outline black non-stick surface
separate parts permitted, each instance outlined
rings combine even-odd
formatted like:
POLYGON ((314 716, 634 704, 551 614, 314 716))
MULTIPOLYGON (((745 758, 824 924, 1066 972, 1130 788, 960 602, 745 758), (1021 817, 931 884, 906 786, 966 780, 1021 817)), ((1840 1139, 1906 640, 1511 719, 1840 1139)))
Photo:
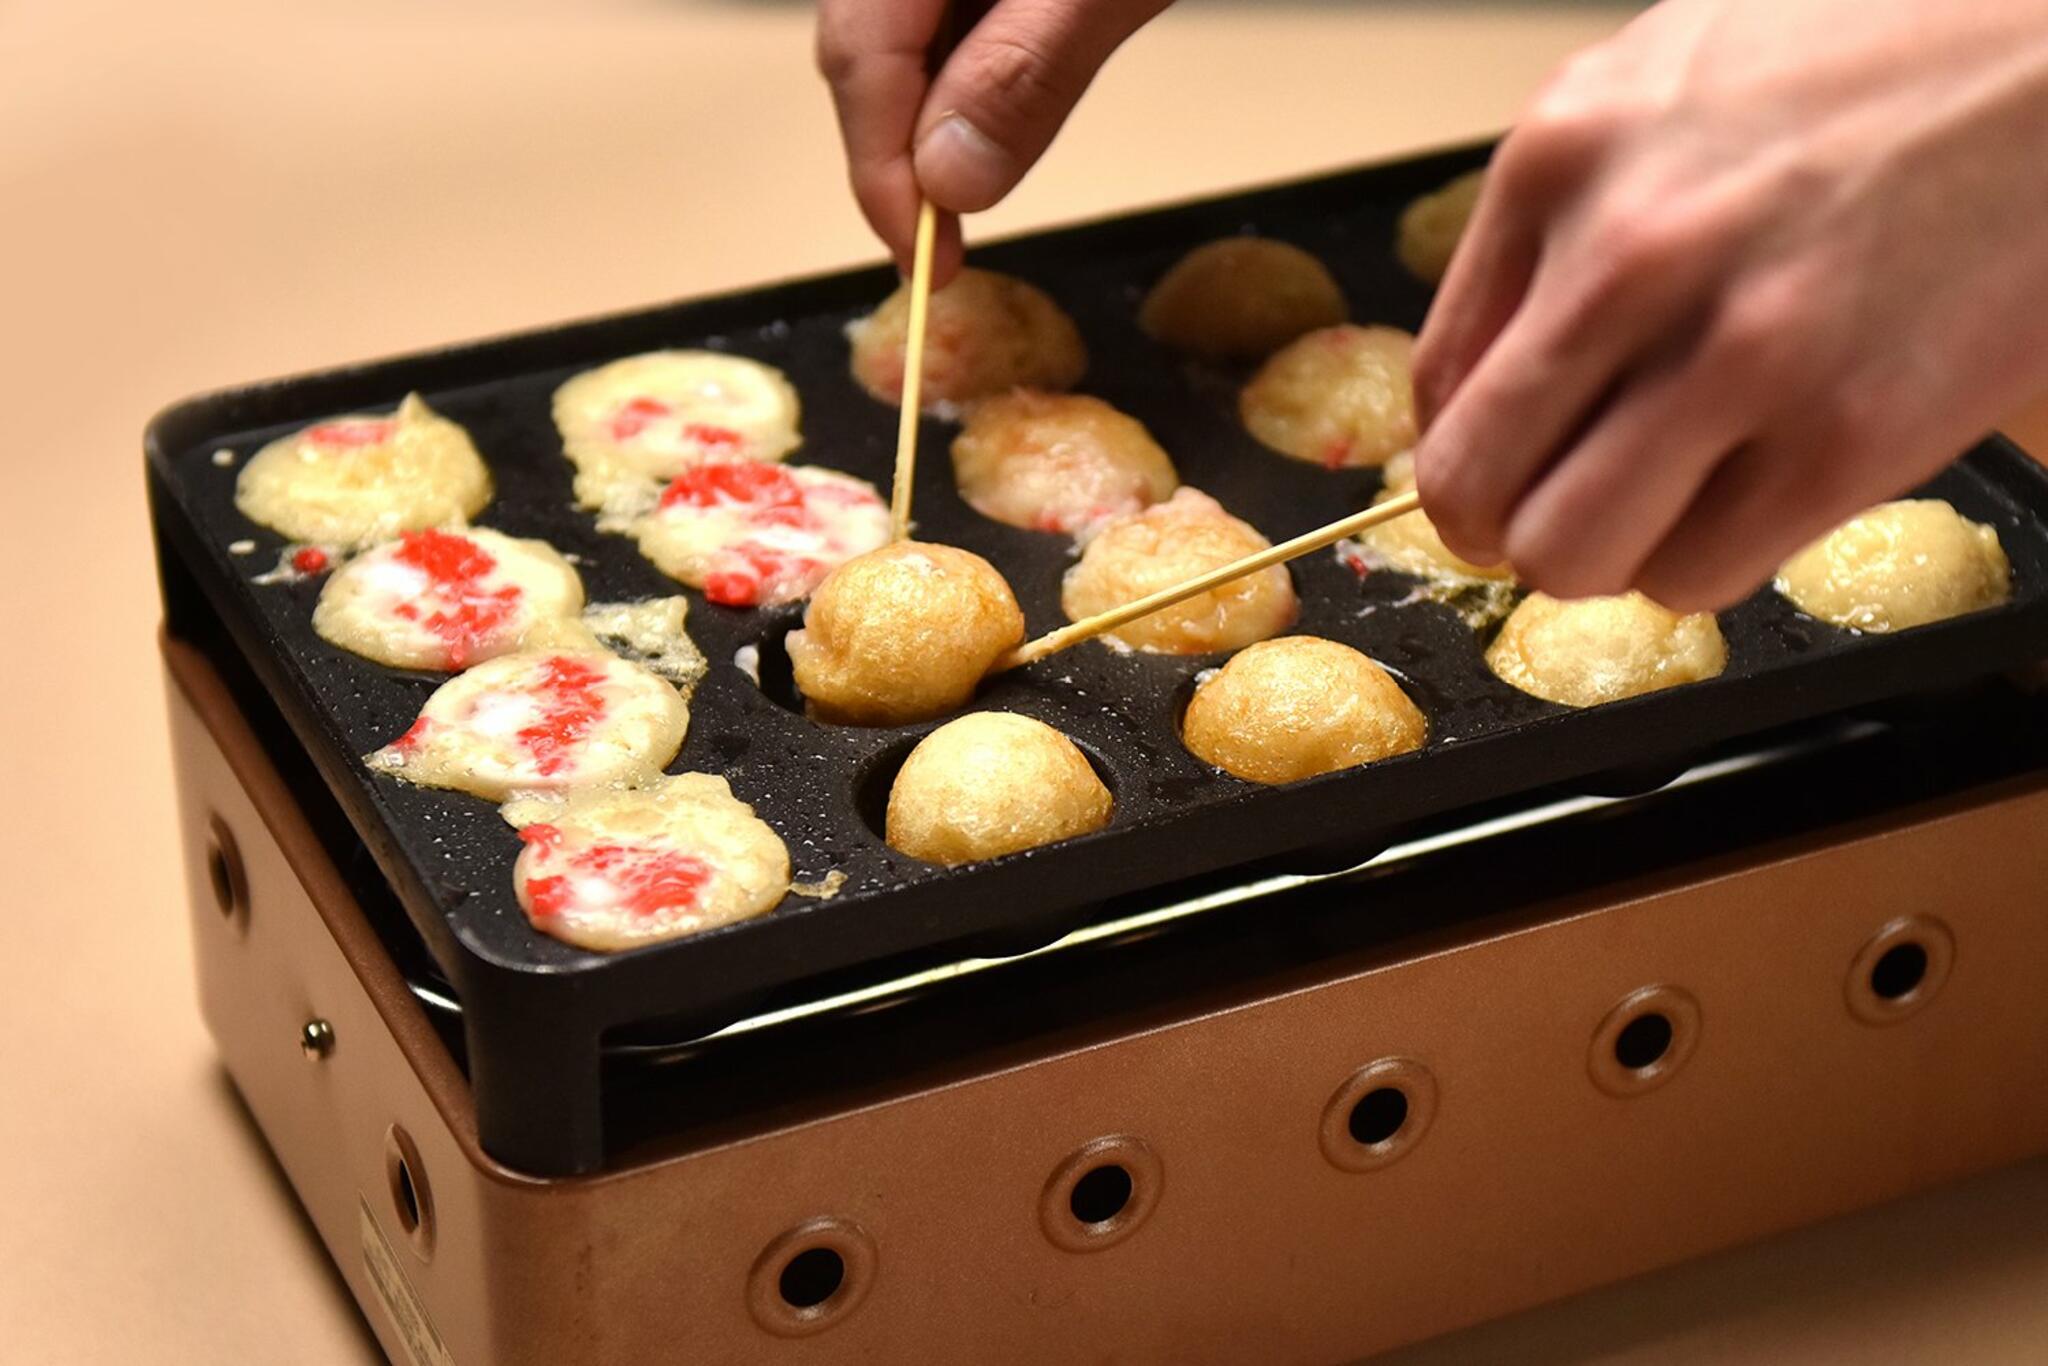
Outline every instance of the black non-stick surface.
MULTIPOLYGON (((1063 933, 1104 898, 1251 861, 1353 855, 1414 819, 1511 792, 1673 761, 1718 739, 1896 694, 1939 687, 2048 653, 2048 481, 2011 449, 1988 445, 1932 482, 1930 491, 1998 529, 2015 564, 2016 599, 2004 609, 1891 638, 1860 638, 1806 619, 1766 592, 1721 615, 1731 659, 1722 679, 1580 713, 1538 701, 1495 681, 1482 664, 1483 639, 1446 606, 1410 599, 1414 580, 1380 571, 1361 580, 1326 551, 1293 564, 1304 608, 1298 630, 1350 642, 1397 671, 1430 720, 1423 751, 1285 789, 1261 789, 1207 769, 1179 746, 1175 718, 1195 675, 1220 659, 1117 654, 1093 643, 995 681, 978 704, 1036 715, 1075 738, 1097 763, 1117 798, 1112 826, 1095 837, 951 872, 896 855, 874 828, 895 764, 931 725, 870 731, 815 724, 793 707, 780 642, 796 610, 736 611, 691 600, 691 632, 712 663, 674 770, 717 771, 787 840, 799 878, 847 875, 834 900, 790 899, 769 917, 611 958, 570 948, 530 929, 510 891, 516 838, 486 801, 375 778, 356 758, 403 732, 440 678, 386 669, 325 644, 309 626, 320 581, 258 586, 283 543, 235 512, 232 494, 239 463, 267 439, 334 412, 391 404, 412 387, 470 431, 498 483, 481 523, 576 554, 593 601, 636 599, 682 591, 575 506, 548 403, 558 383, 588 365, 659 345, 725 348, 782 367, 803 395, 805 446, 798 457, 887 483, 896 416, 849 379, 843 327, 890 287, 884 271, 865 271, 198 399, 164 415, 150 435, 161 537, 198 578, 325 775, 450 977, 467 996, 519 975, 521 1002, 555 999, 601 1025, 687 1011, 715 1016, 796 979, 941 944, 1005 952, 1063 933), (757 687, 732 662, 743 645, 760 649, 765 686, 757 687), (241 457, 228 469, 209 458, 223 447, 241 457)), ((1235 422, 1237 374, 1188 362, 1146 340, 1132 319, 1143 290, 1184 249, 1216 235, 1252 229, 1306 246, 1338 274, 1358 320, 1418 327, 1429 297, 1391 258, 1392 229, 1401 205, 1482 155, 1468 150, 1001 244, 976 257, 1042 285, 1075 317, 1092 353, 1084 388, 1142 419, 1176 459, 1183 477, 1278 541, 1364 504, 1380 486, 1376 471, 1329 472, 1264 451, 1235 422)), ((1035 634, 1059 624, 1058 581, 1073 557, 1066 539, 1008 528, 973 514, 955 494, 944 453, 954 428, 927 421, 916 498, 919 535, 979 550, 1010 578, 1035 634)))

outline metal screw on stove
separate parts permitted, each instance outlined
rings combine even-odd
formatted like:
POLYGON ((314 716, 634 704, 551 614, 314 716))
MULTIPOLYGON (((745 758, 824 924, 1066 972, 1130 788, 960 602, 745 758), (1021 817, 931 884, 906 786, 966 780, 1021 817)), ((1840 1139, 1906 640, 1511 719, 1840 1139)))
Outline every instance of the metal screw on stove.
POLYGON ((321 1061, 331 1054, 335 1044, 335 1032, 329 1022, 322 1018, 314 1018, 301 1027, 300 1046, 303 1055, 310 1061, 321 1061))

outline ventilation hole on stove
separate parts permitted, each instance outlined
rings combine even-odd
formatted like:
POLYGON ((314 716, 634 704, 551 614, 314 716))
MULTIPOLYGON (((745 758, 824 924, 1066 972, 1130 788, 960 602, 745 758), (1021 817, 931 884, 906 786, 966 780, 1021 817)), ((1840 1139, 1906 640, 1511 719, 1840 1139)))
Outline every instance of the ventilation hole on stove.
POLYGON ((1104 1224, 1123 1211, 1128 1204, 1133 1190, 1133 1182, 1129 1171, 1119 1164, 1111 1163, 1093 1168, 1075 1183, 1069 1195, 1069 1207, 1075 1219, 1085 1224, 1104 1224))
POLYGON ((1360 1144, 1371 1146, 1388 1142, 1398 1133, 1407 1116, 1409 1107, 1406 1095, 1398 1087, 1382 1086, 1370 1091, 1353 1106, 1348 1117, 1347 1128, 1353 1139, 1360 1144))
POLYGON ((1941 990, 1953 965, 1955 950, 1954 939, 1946 924, 1934 917, 1916 915, 1893 919, 1871 936, 1852 959, 1845 985, 1846 1000, 1853 1015, 1869 1024, 1888 1024, 1908 1018, 1929 1004, 1941 990))
POLYGON ((210 847, 208 853, 208 865, 209 879, 218 909, 224 914, 232 914, 235 909, 235 903, 231 873, 225 852, 217 844, 210 847))
POLYGON ((1650 1067, 1666 1055, 1673 1038, 1673 1028, 1670 1020, 1658 1012, 1648 1012, 1632 1020, 1621 1029, 1614 1042, 1614 1055, 1619 1065, 1632 1070, 1641 1070, 1650 1067))
POLYGON ((1324 1107, 1320 1125, 1320 1143, 1326 1159, 1344 1171, 1361 1172, 1375 1170, 1396 1161, 1414 1149, 1432 1123, 1437 1102, 1437 1087, 1432 1073, 1421 1063, 1409 1058, 1391 1057, 1377 1060, 1356 1071, 1339 1086, 1324 1107))
POLYGON ((841 1218, 829 1216, 808 1220, 771 1241, 756 1260, 747 1280, 748 1309, 760 1327, 779 1336, 796 1337, 818 1332, 846 1318, 864 1298, 876 1275, 877 1257, 873 1242, 859 1225, 841 1218))
POLYGON ((216 906, 221 915, 232 922, 240 922, 247 908, 246 884, 236 841, 224 821, 218 815, 210 818, 205 860, 208 883, 216 906))
POLYGON ((435 1236, 434 1208, 421 1157, 409 1134, 401 1126, 393 1125, 387 1131, 385 1149, 387 1185, 394 1217, 400 1230, 423 1261, 431 1258, 435 1236))
POLYGON ((1109 1247, 1131 1236, 1146 1220, 1160 1198, 1164 1172, 1156 1153, 1142 1140, 1130 1135, 1111 1135, 1086 1143, 1057 1166, 1041 1193, 1040 1221, 1048 1240, 1066 1251, 1087 1252, 1109 1247))
POLYGON ((840 1254, 827 1247, 813 1247, 800 1252, 786 1263, 778 1279, 778 1289, 783 1302, 796 1309, 811 1309, 822 1304, 838 1291, 845 1279, 845 1263, 840 1254))
POLYGON ((420 1214, 416 1188, 412 1178, 409 1164, 401 1159, 397 1167, 395 1177, 395 1192, 400 1223, 403 1230, 409 1234, 419 1226, 420 1214))
POLYGON ((1917 988, 1924 979, 1928 968, 1929 956, 1924 946, 1915 942, 1903 942, 1888 949, 1881 955, 1871 971, 1870 979, 1872 990, 1883 999, 1896 1002, 1917 988))
POLYGON ((1674 986, 1659 984, 1634 991, 1609 1011, 1594 1032, 1588 1059, 1589 1072, 1598 1087, 1616 1096, 1633 1096, 1661 1085, 1682 1068, 1697 1045, 1701 1024, 1700 1006, 1690 994, 1674 986))

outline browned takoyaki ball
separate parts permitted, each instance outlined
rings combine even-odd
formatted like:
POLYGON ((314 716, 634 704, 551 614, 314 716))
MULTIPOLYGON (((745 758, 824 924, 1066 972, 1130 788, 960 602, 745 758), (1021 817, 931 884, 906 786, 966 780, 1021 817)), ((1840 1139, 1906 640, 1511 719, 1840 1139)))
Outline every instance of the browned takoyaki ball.
POLYGON ((1213 359, 1262 357, 1309 331, 1343 322, 1349 314, 1340 286, 1319 259, 1292 244, 1251 236, 1220 239, 1194 248, 1162 276, 1144 300, 1139 317, 1142 330, 1167 345, 1213 359))
POLYGON ((1427 734, 1424 716, 1385 669, 1351 646, 1312 636, 1289 636, 1252 644, 1198 686, 1183 718, 1182 738, 1192 754, 1238 777, 1264 784, 1286 783, 1371 762, 1422 747, 1427 734))
POLYGON ((1034 848, 1101 829, 1111 818, 1112 796, 1078 747, 1059 731, 1035 719, 1006 712, 977 712, 959 718, 935 730, 914 748, 892 784, 886 812, 886 841, 899 851, 931 863, 958 865, 1034 848))
POLYGON ((1725 642, 1713 613, 1678 615, 1639 593, 1561 601, 1540 592, 1529 595, 1509 616, 1486 654, 1487 665, 1500 679, 1533 696, 1575 707, 1587 707, 1714 677, 1721 673, 1728 657, 1725 642))
POLYGON ((1332 469, 1379 465, 1413 446, 1417 435, 1411 372, 1412 335, 1392 327, 1339 325, 1307 333, 1271 357, 1240 394, 1240 415, 1247 430, 1259 441, 1282 454, 1332 469))
POLYGON ((1139 421, 1090 396, 1019 390, 978 403, 952 447, 952 461, 961 496, 975 510, 997 521, 1028 529, 1078 534, 1112 518, 1137 512, 1170 495, 1179 483, 1172 461, 1139 421))
POLYGON ((901 725, 943 714, 966 703, 995 660, 1022 640, 1025 620, 1009 585, 991 563, 968 551, 946 545, 899 541, 850 560, 835 569, 815 591, 800 629, 786 638, 796 684, 819 720, 858 725, 901 725))
POLYGON ((1398 224, 1396 255, 1409 270, 1423 280, 1433 284, 1441 282, 1483 189, 1485 174, 1484 168, 1460 175, 1433 192, 1418 197, 1407 206, 1398 224))
MULTIPOLYGON (((953 409, 1021 386, 1062 391, 1077 383, 1087 366, 1086 350, 1072 319, 1044 292, 1021 279, 968 268, 931 296, 926 329, 921 401, 926 408, 953 409)), ((910 303, 907 284, 890 295, 874 313, 850 327, 853 377, 875 398, 893 404, 901 401, 910 303)))
MULTIPOLYGON (((1065 574, 1061 606, 1071 620, 1081 620, 1185 581, 1268 547, 1270 542, 1253 527, 1231 515, 1207 495, 1185 485, 1165 502, 1109 524, 1089 542, 1079 562, 1065 574)), ((1109 633, 1108 639, 1149 652, 1188 654, 1236 649, 1286 630, 1298 616, 1299 604, 1288 569, 1278 564, 1148 614, 1109 633)))

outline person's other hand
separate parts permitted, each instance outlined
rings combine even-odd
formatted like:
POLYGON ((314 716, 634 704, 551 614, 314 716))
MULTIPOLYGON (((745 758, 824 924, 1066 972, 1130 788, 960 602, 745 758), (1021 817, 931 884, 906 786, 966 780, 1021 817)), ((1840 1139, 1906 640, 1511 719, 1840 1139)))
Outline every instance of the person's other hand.
POLYGON ((946 15, 946 0, 821 0, 817 36, 817 63, 832 89, 858 205, 902 268, 909 267, 921 191, 947 214, 935 262, 935 283, 942 284, 957 270, 961 256, 956 215, 989 208, 1008 193, 1043 153, 1095 74, 1122 41, 1165 7, 1170 0, 997 0, 973 26, 934 78, 928 75, 927 57, 946 15))
POLYGON ((1992 424, 2048 386, 2048 0, 1668 0, 1569 63, 1540 92, 1497 153, 1486 189, 1418 342, 1415 386, 1425 429, 1415 456, 1421 496, 1448 545, 1475 563, 1507 557, 1531 585, 1564 597, 1638 588, 1676 610, 1723 607, 1757 586, 1792 552, 1843 519, 1928 477, 1992 424))

